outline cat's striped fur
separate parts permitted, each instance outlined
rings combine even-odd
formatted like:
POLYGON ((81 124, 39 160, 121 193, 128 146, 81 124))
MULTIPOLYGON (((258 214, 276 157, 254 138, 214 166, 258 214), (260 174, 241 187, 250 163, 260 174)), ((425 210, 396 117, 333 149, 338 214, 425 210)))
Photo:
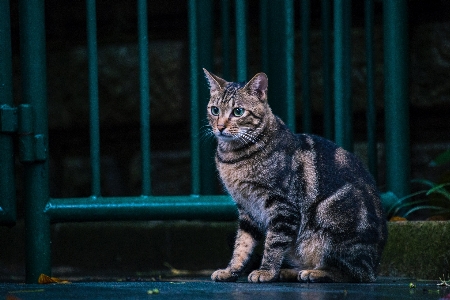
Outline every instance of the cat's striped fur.
POLYGON ((263 73, 256 74, 246 85, 228 82, 204 70, 210 86, 211 97, 207 109, 209 122, 218 142, 216 157, 217 168, 222 182, 236 203, 239 213, 239 225, 232 257, 227 268, 215 271, 212 275, 214 281, 235 281, 244 269, 258 241, 264 241, 264 250, 260 268, 251 272, 247 279, 251 282, 269 282, 279 280, 298 280, 304 282, 371 282, 375 280, 377 268, 387 236, 386 224, 379 196, 373 179, 355 156, 325 139, 309 134, 293 134, 282 121, 272 113, 267 100, 267 76, 263 73), (282 265, 290 268, 281 269, 282 265))

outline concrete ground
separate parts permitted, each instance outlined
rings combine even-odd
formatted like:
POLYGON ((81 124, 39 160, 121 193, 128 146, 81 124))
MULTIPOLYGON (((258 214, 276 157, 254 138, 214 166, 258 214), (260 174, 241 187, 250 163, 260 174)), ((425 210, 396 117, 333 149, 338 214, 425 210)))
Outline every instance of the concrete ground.
POLYGON ((252 284, 243 280, 236 283, 217 283, 205 278, 178 279, 171 281, 115 282, 78 282, 63 284, 52 284, 40 285, 36 284, 0 283, 0 299, 12 300, 53 299, 153 299, 256 299, 312 299, 317 300, 340 299, 362 299, 366 300, 377 299, 450 299, 450 288, 437 286, 437 281, 412 281, 407 279, 379 278, 376 283, 366 284, 312 284, 290 283, 252 284), (416 287, 409 287, 412 283, 416 287))

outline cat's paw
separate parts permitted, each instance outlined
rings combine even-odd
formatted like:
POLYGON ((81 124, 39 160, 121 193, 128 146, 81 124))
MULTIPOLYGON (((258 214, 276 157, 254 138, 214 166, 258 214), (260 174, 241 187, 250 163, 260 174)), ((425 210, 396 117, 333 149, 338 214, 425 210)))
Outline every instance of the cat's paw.
POLYGON ((257 283, 272 282, 278 280, 278 275, 280 274, 274 270, 255 270, 249 274, 248 279, 249 282, 257 283))
POLYGON ((319 282, 334 282, 333 277, 329 272, 322 270, 303 270, 298 273, 298 281, 303 282, 312 282, 310 283, 319 282))
POLYGON ((232 271, 228 268, 226 269, 221 269, 217 270, 211 275, 211 279, 214 281, 219 281, 232 282, 237 281, 237 280, 239 276, 237 273, 231 272, 232 271))

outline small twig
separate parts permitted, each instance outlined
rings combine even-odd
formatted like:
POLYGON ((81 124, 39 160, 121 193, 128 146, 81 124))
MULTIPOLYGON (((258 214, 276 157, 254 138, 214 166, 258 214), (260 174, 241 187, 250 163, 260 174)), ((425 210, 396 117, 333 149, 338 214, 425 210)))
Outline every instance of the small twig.
POLYGON ((445 279, 441 279, 439 276, 439 280, 442 281, 436 285, 441 286, 450 287, 450 283, 448 282, 449 280, 446 281, 445 278, 444 274, 443 277, 445 279))

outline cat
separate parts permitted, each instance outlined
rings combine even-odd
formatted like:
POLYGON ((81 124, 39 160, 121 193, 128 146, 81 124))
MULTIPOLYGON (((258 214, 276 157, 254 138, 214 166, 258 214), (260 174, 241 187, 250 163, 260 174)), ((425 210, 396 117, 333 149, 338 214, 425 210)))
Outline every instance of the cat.
POLYGON ((235 202, 238 210, 238 227, 231 260, 226 268, 215 271, 210 278, 215 281, 236 281, 245 268, 258 242, 265 241, 260 268, 248 274, 248 282, 294 281, 307 282, 372 282, 376 280, 376 272, 387 237, 387 226, 379 195, 374 180, 355 156, 328 140, 311 134, 293 134, 281 119, 273 114, 269 106, 267 97, 268 79, 265 73, 258 73, 246 84, 227 81, 203 69, 210 88, 210 100, 207 106, 207 116, 211 130, 217 139, 216 164, 222 183, 235 202))

